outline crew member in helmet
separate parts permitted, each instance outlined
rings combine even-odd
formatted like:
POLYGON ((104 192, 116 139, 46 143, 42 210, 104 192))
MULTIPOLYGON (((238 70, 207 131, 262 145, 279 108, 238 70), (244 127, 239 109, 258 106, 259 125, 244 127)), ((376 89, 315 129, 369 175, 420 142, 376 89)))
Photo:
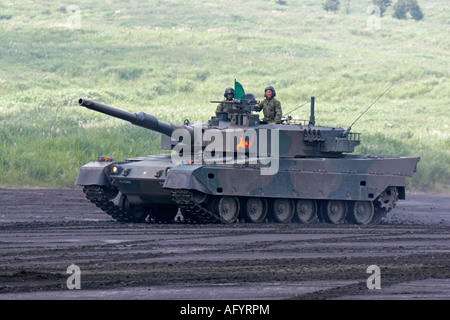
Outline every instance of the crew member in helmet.
MULTIPOLYGON (((234 97, 234 94, 235 90, 233 88, 229 87, 227 87, 224 93, 225 101, 232 101, 234 97)), ((231 104, 221 103, 217 106, 216 112, 222 111, 223 112, 228 112, 228 109, 230 105, 231 104)))
POLYGON ((267 123, 274 124, 274 123, 279 124, 281 123, 282 112, 281 103, 275 98, 276 92, 273 86, 267 86, 265 89, 265 93, 264 97, 267 98, 261 102, 259 106, 261 111, 263 111, 264 117, 262 121, 267 123))

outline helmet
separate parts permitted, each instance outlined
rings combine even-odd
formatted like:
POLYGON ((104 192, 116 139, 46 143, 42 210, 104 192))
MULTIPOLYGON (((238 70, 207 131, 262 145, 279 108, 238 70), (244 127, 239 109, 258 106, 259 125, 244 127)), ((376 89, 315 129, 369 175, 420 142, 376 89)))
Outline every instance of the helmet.
POLYGON ((265 91, 266 92, 267 90, 271 90, 272 92, 273 97, 277 96, 276 95, 276 92, 273 86, 267 86, 264 91, 264 97, 266 97, 265 91))
POLYGON ((233 88, 229 87, 228 86, 225 90, 224 95, 224 97, 228 97, 226 96, 231 93, 231 95, 232 93, 234 98, 234 96, 235 90, 233 88))

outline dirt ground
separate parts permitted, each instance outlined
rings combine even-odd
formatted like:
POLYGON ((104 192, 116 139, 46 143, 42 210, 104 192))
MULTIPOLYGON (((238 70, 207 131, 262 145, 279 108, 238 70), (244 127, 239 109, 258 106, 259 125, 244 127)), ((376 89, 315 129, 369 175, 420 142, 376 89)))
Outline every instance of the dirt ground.
POLYGON ((256 225, 241 223, 229 225, 141 224, 117 223, 85 199, 81 190, 17 189, 0 189, 0 299, 160 299, 164 300, 183 299, 194 300, 363 299, 450 299, 450 195, 407 194, 407 200, 398 202, 397 206, 379 225, 371 226, 343 225, 260 224, 256 225), (80 273, 73 275, 67 268, 73 264, 79 267, 80 273), (80 289, 69 290, 68 284, 80 283, 80 289), (380 288, 368 289, 378 284, 380 288))

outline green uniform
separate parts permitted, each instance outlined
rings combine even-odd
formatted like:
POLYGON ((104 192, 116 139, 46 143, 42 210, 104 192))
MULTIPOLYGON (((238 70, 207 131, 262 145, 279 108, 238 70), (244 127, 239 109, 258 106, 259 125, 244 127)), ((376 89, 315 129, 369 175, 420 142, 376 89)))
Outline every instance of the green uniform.
POLYGON ((262 121, 265 122, 270 122, 281 123, 282 111, 281 107, 281 103, 276 99, 275 98, 271 98, 270 100, 266 98, 265 100, 260 103, 261 110, 263 110, 264 117, 262 121))
POLYGON ((225 103, 220 103, 217 107, 216 112, 222 111, 223 112, 228 112, 228 109, 230 105, 225 103))

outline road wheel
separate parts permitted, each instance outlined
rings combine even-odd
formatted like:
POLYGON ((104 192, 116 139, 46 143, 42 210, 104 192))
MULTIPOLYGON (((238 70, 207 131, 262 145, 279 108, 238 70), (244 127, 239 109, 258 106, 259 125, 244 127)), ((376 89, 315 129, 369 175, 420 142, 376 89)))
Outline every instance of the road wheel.
POLYGON ((292 199, 286 199, 282 198, 284 199, 276 199, 273 203, 273 216, 276 221, 280 223, 289 223, 292 219, 293 218, 295 209, 294 202, 292 199))
POLYGON ((353 204, 352 208, 349 213, 349 217, 352 222, 358 224, 362 225, 366 225, 370 223, 374 215, 374 207, 372 202, 370 201, 357 201, 353 204))
POLYGON ((299 199, 296 203, 296 216, 300 223, 307 224, 311 223, 317 220, 317 202, 314 200, 303 199, 299 199))
POLYGON ((218 199, 215 203, 215 211, 218 215, 222 222, 227 223, 231 223, 235 221, 238 217, 240 209, 240 206, 238 198, 234 196, 223 196, 218 199))
POLYGON ((260 223, 264 221, 267 215, 268 209, 267 200, 263 198, 248 198, 246 202, 244 210, 245 218, 248 221, 254 223, 260 223))
POLYGON ((325 204, 323 208, 323 216, 325 219, 325 221, 334 224, 339 224, 344 222, 346 218, 347 214, 347 203, 346 201, 338 200, 330 200, 325 202, 325 204))

